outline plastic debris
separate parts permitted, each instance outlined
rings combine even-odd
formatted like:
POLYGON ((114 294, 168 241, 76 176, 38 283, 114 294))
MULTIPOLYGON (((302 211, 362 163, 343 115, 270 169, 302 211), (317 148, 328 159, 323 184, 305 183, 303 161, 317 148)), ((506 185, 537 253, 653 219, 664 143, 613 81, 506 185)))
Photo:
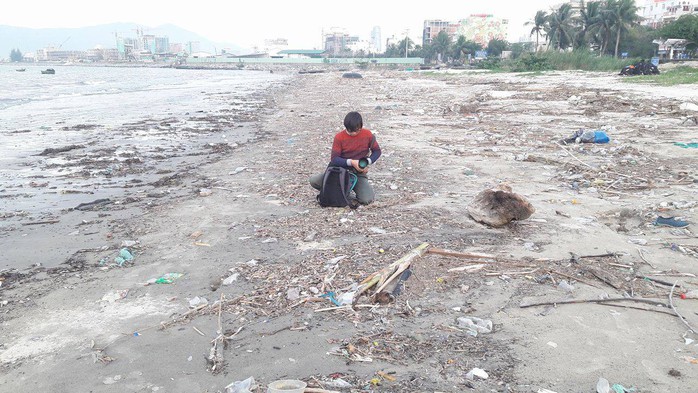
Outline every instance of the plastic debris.
POLYGON ((238 167, 233 170, 233 171, 228 174, 230 175, 234 175, 244 171, 248 168, 243 166, 242 167, 238 167))
POLYGON ((123 289, 125 290, 117 290, 110 292, 106 294, 102 297, 101 301, 105 301, 110 303, 114 303, 115 301, 120 300, 126 297, 129 291, 128 289, 123 289))
POLYGON ((294 301, 300 298, 300 288, 296 287, 292 288, 289 288, 286 293, 286 298, 290 301, 294 301))
POLYGON ((147 283, 164 284, 170 284, 180 278, 185 274, 181 273, 167 273, 156 279, 152 280, 151 280, 147 283))
POLYGON ((269 383, 267 393, 303 393, 307 385, 305 381, 297 380, 286 379, 284 380, 279 380, 269 383))
POLYGON ((698 143, 688 143, 676 142, 673 144, 682 148, 698 148, 698 143))
POLYGON ((457 319, 459 328, 463 328, 467 330, 467 333, 474 337, 476 337, 478 333, 491 333, 492 331, 493 325, 491 320, 485 320, 480 318, 474 317, 459 317, 457 319))
POLYGON ((613 393, 631 393, 636 391, 636 389, 634 388, 626 388, 623 386, 619 384, 614 384, 611 388, 613 393))
POLYGON ((115 257, 114 262, 115 262, 120 266, 121 266, 126 262, 133 261, 134 257, 127 248, 122 248, 119 253, 119 256, 115 257))
POLYGON ((324 266, 325 270, 329 270, 335 267, 338 263, 340 261, 346 258, 348 256, 344 255, 340 255, 327 261, 324 266))
POLYGON ((257 384, 252 376, 242 381, 236 381, 230 384, 225 387, 227 393, 251 393, 252 391, 257 389, 257 384))
POLYGON ((196 296, 192 299, 189 300, 189 306, 193 308, 195 308, 200 305, 204 305, 208 304, 208 300, 205 298, 196 296))
POLYGON ((600 377, 597 383, 596 388, 596 392, 599 393, 610 393, 610 386, 609 381, 602 377, 600 377))
POLYGON ((122 376, 120 375, 116 375, 113 377, 108 377, 103 380, 103 384, 108 385, 114 384, 118 382, 118 381, 122 379, 122 376))
POLYGON ((563 144, 580 143, 608 143, 610 139, 604 130, 578 130, 569 137, 561 141, 563 144))
POLYGON ((475 380, 475 377, 479 378, 484 380, 489 378, 489 377, 488 373, 484 370, 479 368, 474 368, 466 374, 466 379, 471 380, 475 380))
POLYGON ((324 294, 319 296, 319 297, 324 298, 328 298, 331 302, 337 306, 341 306, 342 305, 335 297, 335 292, 329 291, 331 292, 327 292, 324 294))
POLYGON ((337 378, 330 381, 323 382, 323 386, 324 385, 328 387, 340 389, 348 389, 353 387, 353 385, 345 380, 341 378, 337 378))
POLYGON ((354 299, 355 291, 350 291, 352 292, 348 292, 341 294, 337 300, 339 304, 337 305, 348 305, 352 304, 354 299))
POLYGON ((238 277, 239 277, 239 273, 235 273, 223 280, 222 284, 225 286, 231 285, 233 282, 237 281, 238 277))
POLYGON ((559 284, 558 283, 558 288, 566 292, 573 292, 575 288, 571 285, 565 280, 561 280, 559 284))

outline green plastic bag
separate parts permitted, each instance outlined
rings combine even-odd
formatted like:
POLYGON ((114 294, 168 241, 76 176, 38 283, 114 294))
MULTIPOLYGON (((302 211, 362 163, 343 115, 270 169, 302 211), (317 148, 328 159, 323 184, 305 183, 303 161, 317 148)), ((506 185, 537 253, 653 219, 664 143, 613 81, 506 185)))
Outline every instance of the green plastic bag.
POLYGON ((154 282, 157 284, 170 284, 184 275, 183 273, 166 273, 159 278, 154 282))

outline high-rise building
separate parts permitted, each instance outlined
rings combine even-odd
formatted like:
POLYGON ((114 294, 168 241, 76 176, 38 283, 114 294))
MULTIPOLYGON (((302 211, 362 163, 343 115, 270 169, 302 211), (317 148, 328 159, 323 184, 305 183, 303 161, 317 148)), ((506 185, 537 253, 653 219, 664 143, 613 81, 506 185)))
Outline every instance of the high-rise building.
POLYGON ((370 38, 370 47, 369 51, 376 52, 374 53, 379 53, 383 51, 382 48, 382 43, 381 30, 379 26, 374 26, 371 32, 370 38))
POLYGON ((509 26, 506 19, 497 18, 490 14, 472 14, 468 18, 460 20, 456 35, 459 36, 465 36, 468 40, 476 42, 485 47, 493 40, 506 40, 509 26))
POLYGON ((122 37, 117 37, 117 49, 119 53, 119 59, 126 60, 132 60, 136 52, 140 51, 141 47, 141 42, 134 38, 122 37))
POLYGON ((156 37, 153 35, 142 35, 142 46, 143 50, 144 50, 151 53, 152 54, 156 53, 156 37))
POLYGON ((155 53, 163 54, 164 53, 169 53, 169 49, 170 45, 168 37, 155 37, 155 53))
POLYGON ((449 36, 453 38, 455 35, 459 26, 458 24, 446 21, 440 20, 425 20, 423 30, 422 45, 424 46, 431 43, 436 36, 442 31, 446 31, 449 36))
POLYGON ((357 36, 350 36, 347 32, 336 30, 329 33, 323 33, 323 47, 326 52, 331 55, 339 55, 351 51, 350 46, 360 40, 357 36))
POLYGON ((507 36, 509 27, 508 20, 495 17, 490 14, 474 14, 457 22, 452 22, 440 20, 424 20, 423 45, 430 44, 433 40, 441 31, 445 31, 453 41, 460 36, 465 36, 468 40, 476 42, 485 48, 491 40, 496 39, 505 40, 507 36))

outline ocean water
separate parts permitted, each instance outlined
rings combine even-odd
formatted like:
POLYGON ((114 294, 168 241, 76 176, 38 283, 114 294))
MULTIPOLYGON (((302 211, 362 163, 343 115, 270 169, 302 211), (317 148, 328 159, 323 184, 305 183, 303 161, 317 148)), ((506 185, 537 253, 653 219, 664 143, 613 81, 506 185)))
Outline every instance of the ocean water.
POLYGON ((0 220, 18 212, 49 215, 76 202, 75 198, 66 198, 67 194, 87 194, 82 200, 104 196, 124 182, 138 175, 141 181, 148 181, 158 173, 198 164, 194 158, 216 146, 232 146, 250 136, 250 124, 254 123, 256 114, 266 106, 265 93, 281 85, 291 76, 260 71, 218 70, 183 70, 162 68, 55 66, 56 75, 43 75, 40 71, 46 67, 25 66, 26 72, 15 71, 20 66, 0 65, 0 220), (48 149, 75 146, 70 151, 40 155, 48 149))

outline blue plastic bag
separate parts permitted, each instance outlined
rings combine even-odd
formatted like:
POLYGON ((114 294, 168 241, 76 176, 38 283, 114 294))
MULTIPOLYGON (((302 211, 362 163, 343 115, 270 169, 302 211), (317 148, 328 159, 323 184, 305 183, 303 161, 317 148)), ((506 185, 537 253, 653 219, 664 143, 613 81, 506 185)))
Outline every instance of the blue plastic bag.
POLYGON ((599 143, 604 144, 602 143, 607 143, 611 140, 610 139, 607 134, 603 131, 596 130, 598 131, 594 131, 594 143, 599 143))

